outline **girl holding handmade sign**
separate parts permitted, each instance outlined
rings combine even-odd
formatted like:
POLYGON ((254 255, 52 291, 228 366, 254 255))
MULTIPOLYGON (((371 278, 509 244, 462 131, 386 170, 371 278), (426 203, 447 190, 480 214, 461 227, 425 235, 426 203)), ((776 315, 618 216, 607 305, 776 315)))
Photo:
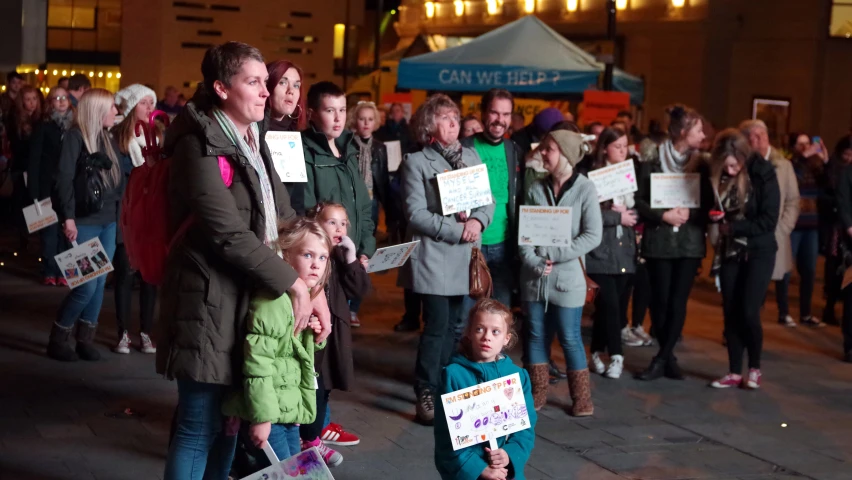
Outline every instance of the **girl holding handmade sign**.
MULTIPOLYGON (((449 364, 443 371, 441 394, 446 394, 515 374, 519 374, 530 427, 496 439, 499 449, 494 450, 478 445, 453 450, 453 438, 447 420, 444 403, 440 401, 436 403, 437 420, 434 428, 436 466, 443 480, 483 479, 488 480, 525 479, 524 469, 534 446, 535 435, 534 430, 537 418, 533 405, 531 382, 527 372, 515 365, 503 351, 511 349, 517 339, 514 329, 513 315, 509 308, 494 299, 481 299, 469 312, 468 323, 460 344, 459 352, 453 356, 449 364)), ((461 421, 475 421, 470 417, 461 421)))
MULTIPOLYGON (((266 113, 269 131, 301 131, 307 126, 307 111, 305 97, 302 93, 302 81, 303 73, 300 67, 286 59, 266 64, 269 76, 266 83, 267 89, 270 94, 266 103, 266 113)), ((291 206, 299 216, 304 216, 305 212, 304 200, 306 183, 302 182, 283 182, 289 194, 291 206)))
MULTIPOLYGON (((113 94, 103 89, 91 89, 83 95, 78 105, 76 126, 65 133, 62 143, 56 188, 58 204, 55 209, 63 223, 64 232, 70 242, 82 243, 95 238, 99 239, 110 259, 115 255, 117 210, 125 184, 118 156, 118 147, 108 131, 114 124, 117 113, 113 94), (92 182, 84 181, 81 187, 78 162, 90 162, 98 168, 97 176, 104 191, 95 192, 88 188, 92 182)), ((92 361, 100 359, 100 354, 93 344, 103 297, 106 274, 72 289, 61 305, 57 320, 52 327, 47 354, 52 358, 63 361, 73 361, 79 358, 92 361), (71 337, 77 323, 76 348, 71 347, 71 337)))
MULTIPOLYGON (((626 314, 630 298, 630 280, 635 271, 636 261, 635 233, 633 229, 637 221, 634 194, 628 193, 600 203, 603 231, 601 244, 589 253, 586 266, 589 277, 599 285, 600 289, 595 301, 594 324, 591 343, 592 367, 596 373, 615 379, 619 378, 623 370, 623 362, 621 334, 621 323, 626 314), (606 366, 601 358, 604 351, 609 353, 611 363, 606 366)), ((593 159, 591 171, 624 162, 628 154, 628 137, 624 131, 616 128, 606 128, 599 135, 593 159)))
POLYGON ((729 356, 729 373, 711 383, 713 388, 728 388, 742 385, 751 389, 759 388, 761 379, 760 360, 762 345, 762 331, 760 312, 765 294, 771 279, 778 247, 774 234, 780 211, 780 191, 773 165, 751 150, 745 137, 733 128, 720 133, 716 139, 712 154, 712 185, 718 196, 718 210, 710 213, 711 220, 720 223, 713 268, 718 267, 723 299, 726 344, 729 356), (748 350, 749 368, 747 379, 741 376, 743 350, 748 350))
POLYGON ((316 362, 319 375, 316 395, 318 413, 314 422, 306 422, 301 427, 301 435, 305 448, 318 447, 329 465, 336 466, 342 461, 342 455, 327 447, 323 443, 352 446, 361 442, 357 436, 344 430, 342 426, 330 422, 329 396, 332 389, 348 391, 354 383, 354 365, 352 357, 352 337, 349 310, 349 302, 353 299, 366 297, 371 287, 371 281, 366 271, 367 261, 356 257, 357 248, 348 234, 349 221, 345 207, 339 204, 321 202, 308 211, 308 218, 314 219, 330 238, 333 246, 328 284, 325 290, 331 315, 332 330, 326 348, 316 354, 316 362))
POLYGON ((704 138, 702 117, 694 110, 680 104, 667 109, 669 120, 668 134, 670 138, 655 148, 642 149, 644 157, 637 173, 638 191, 636 197, 636 207, 645 225, 641 249, 646 260, 652 286, 651 314, 653 327, 659 344, 659 350, 649 366, 638 378, 644 380, 654 380, 664 376, 678 380, 685 379, 673 352, 684 326, 688 298, 698 270, 706 253, 705 233, 708 221, 708 212, 713 202, 713 195, 705 156, 698 151, 704 138), (700 179, 700 191, 695 201, 697 208, 655 208, 652 204, 652 175, 658 173, 673 175, 698 174, 700 179))
POLYGON ((538 148, 544 168, 549 172, 548 176, 533 183, 526 195, 525 205, 567 207, 571 209, 572 238, 570 246, 550 247, 520 246, 521 268, 521 295, 528 313, 527 352, 536 408, 540 408, 546 403, 548 384, 548 363, 550 346, 546 341, 546 328, 548 324, 555 326, 565 355, 570 393, 573 400, 572 412, 573 416, 591 416, 594 410, 591 398, 588 365, 581 335, 581 318, 587 290, 583 257, 600 244, 602 233, 601 211, 594 183, 574 169, 589 149, 580 134, 564 130, 549 132, 538 148))
MULTIPOLYGON (((249 309, 242 367, 243 384, 228 394, 222 408, 223 414, 250 422, 249 436, 253 444, 260 449, 267 440, 279 459, 285 459, 300 453, 299 424, 308 424, 324 414, 318 413, 314 391, 316 387, 314 357, 315 349, 315 336, 321 333, 320 323, 314 316, 309 324, 309 328, 296 334, 292 300, 289 294, 278 296, 260 289, 252 300, 249 309)), ((276 245, 285 261, 290 264, 309 289, 313 298, 321 293, 330 273, 329 257, 332 247, 331 239, 315 221, 300 218, 280 225, 276 245)))

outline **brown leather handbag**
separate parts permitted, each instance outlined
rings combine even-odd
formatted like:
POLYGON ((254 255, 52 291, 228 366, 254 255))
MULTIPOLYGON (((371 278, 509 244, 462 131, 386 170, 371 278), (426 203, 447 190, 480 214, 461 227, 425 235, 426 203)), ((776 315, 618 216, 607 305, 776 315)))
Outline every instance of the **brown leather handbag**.
POLYGON ((585 305, 592 305, 594 302, 600 288, 598 284, 588 277, 584 264, 583 260, 581 257, 579 260, 583 272, 586 285, 585 305))
POLYGON ((471 258, 469 268, 469 296, 477 300, 484 298, 491 298, 493 291, 492 278, 484 257, 480 249, 476 247, 472 247, 471 258))

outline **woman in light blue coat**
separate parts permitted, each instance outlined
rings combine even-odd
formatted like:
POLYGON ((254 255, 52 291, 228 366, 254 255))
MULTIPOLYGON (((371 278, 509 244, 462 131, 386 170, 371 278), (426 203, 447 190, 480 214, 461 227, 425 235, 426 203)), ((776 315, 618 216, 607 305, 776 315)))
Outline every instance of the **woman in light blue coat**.
POLYGON ((571 245, 566 247, 543 247, 521 246, 519 250, 521 259, 521 294, 529 317, 527 337, 528 367, 533 384, 533 395, 537 409, 543 406, 547 395, 549 346, 545 341, 545 323, 555 324, 559 339, 565 354, 570 392, 573 401, 572 414, 576 416, 588 416, 593 414, 587 362, 581 336, 580 327, 587 286, 585 277, 584 256, 600 244, 602 236, 602 218, 594 184, 574 168, 589 150, 581 135, 568 131, 553 131, 546 136, 539 147, 544 167, 549 173, 547 177, 535 181, 528 190, 525 205, 571 207, 572 235, 571 245))
POLYGON ((441 373, 455 351, 461 332, 463 299, 469 292, 469 266, 472 248, 480 245, 482 231, 492 222, 494 203, 473 209, 468 212, 444 216, 436 176, 441 173, 482 164, 475 150, 462 147, 458 141, 459 113, 457 105, 446 95, 436 94, 428 99, 415 113, 414 128, 418 141, 425 147, 419 152, 408 155, 401 166, 405 216, 408 223, 406 235, 409 241, 421 241, 400 272, 399 285, 422 295, 424 328, 420 338, 415 369, 417 402, 417 418, 421 423, 432 424, 434 417, 433 395, 441 388, 441 373))

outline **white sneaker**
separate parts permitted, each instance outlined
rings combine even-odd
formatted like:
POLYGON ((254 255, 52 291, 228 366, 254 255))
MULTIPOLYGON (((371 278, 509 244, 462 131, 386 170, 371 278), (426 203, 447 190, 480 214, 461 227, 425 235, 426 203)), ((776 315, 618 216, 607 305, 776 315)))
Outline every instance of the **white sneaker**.
POLYGON ((798 325, 796 323, 790 315, 788 315, 784 318, 779 320, 779 324, 787 327, 794 328, 798 325))
POLYGON ((355 312, 350 312, 350 326, 353 328, 359 328, 361 327, 361 323, 359 318, 355 312))
POLYGON ((140 349, 142 353, 151 354, 156 353, 156 346, 147 334, 143 333, 140 333, 141 343, 141 347, 140 349))
POLYGON ((130 354, 130 348, 131 342, 127 331, 124 331, 117 345, 113 349, 114 352, 120 354, 130 354))
POLYGON ((630 329, 633 335, 643 341, 643 346, 653 346, 653 340, 644 330, 642 326, 637 326, 630 329))
POLYGON ((611 362, 606 370, 605 376, 612 379, 619 379, 623 371, 623 355, 612 355, 611 358, 611 362))
POLYGON ((634 347, 642 346, 644 343, 644 341, 636 336, 629 327, 624 327, 621 331, 621 339, 623 344, 627 346, 634 347))
POLYGON ((600 352, 593 352, 591 357, 593 370, 596 373, 602 375, 606 372, 606 366, 600 358, 600 352))

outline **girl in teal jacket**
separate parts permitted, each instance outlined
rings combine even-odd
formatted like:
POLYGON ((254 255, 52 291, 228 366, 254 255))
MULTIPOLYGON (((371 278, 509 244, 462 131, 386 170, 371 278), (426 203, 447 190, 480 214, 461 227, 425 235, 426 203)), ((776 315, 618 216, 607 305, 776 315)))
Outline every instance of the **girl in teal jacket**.
POLYGON ((435 464, 443 480, 524 480, 524 469, 534 446, 536 415, 533 405, 530 380, 526 371, 515 365, 502 351, 515 343, 512 313, 506 306, 493 299, 481 299, 470 311, 468 324, 461 342, 460 353, 455 355, 444 370, 442 395, 517 373, 520 377, 530 423, 530 428, 499 438, 497 442, 500 449, 492 450, 482 444, 474 445, 454 451, 442 401, 438 401, 435 407, 435 464))
MULTIPOLYGON (((320 334, 321 328, 317 319, 312 319, 308 329, 296 333, 292 302, 288 293, 275 298, 267 292, 258 292, 251 301, 244 348, 243 375, 241 387, 229 394, 223 405, 223 414, 238 418, 250 423, 249 436, 258 449, 267 441, 281 460, 300 453, 299 424, 313 422, 316 416, 316 373, 314 367, 314 351, 325 345, 315 346, 315 334, 320 334)), ((290 264, 315 296, 322 291, 329 275, 328 260, 332 247, 330 238, 316 222, 301 218, 279 228, 277 244, 285 261, 290 264)))

